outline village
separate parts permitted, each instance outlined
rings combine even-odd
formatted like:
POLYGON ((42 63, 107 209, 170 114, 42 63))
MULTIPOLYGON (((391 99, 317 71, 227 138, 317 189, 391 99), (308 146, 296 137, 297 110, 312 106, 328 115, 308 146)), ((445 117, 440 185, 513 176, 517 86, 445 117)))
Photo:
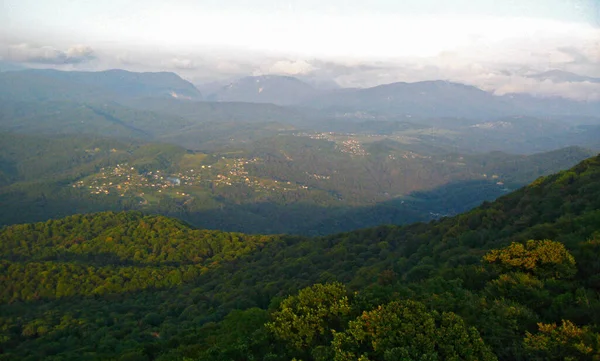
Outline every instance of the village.
POLYGON ((72 188, 82 189, 93 195, 116 195, 120 197, 142 197, 141 204, 148 204, 148 195, 153 196, 161 195, 179 197, 193 197, 195 191, 205 191, 216 192, 219 187, 230 187, 241 186, 249 188, 259 193, 295 191, 310 189, 304 185, 251 176, 246 169, 246 165, 261 162, 260 158, 228 158, 222 157, 214 164, 204 165, 194 168, 170 172, 163 170, 140 171, 126 162, 112 167, 101 168, 98 173, 71 184, 72 188))
POLYGON ((362 145, 359 141, 354 138, 355 134, 351 133, 345 134, 341 134, 332 132, 320 133, 310 133, 302 132, 300 133, 296 133, 295 136, 308 137, 312 139, 325 140, 335 143, 335 148, 341 152, 349 154, 352 156, 364 156, 368 155, 362 145))

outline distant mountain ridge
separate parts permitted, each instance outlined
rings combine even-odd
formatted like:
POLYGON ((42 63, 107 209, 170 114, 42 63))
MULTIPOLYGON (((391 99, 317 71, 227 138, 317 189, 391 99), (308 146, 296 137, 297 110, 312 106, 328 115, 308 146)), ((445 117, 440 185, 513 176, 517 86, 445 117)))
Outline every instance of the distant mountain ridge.
POLYGON ((183 79, 176 74, 168 72, 148 73, 139 73, 116 69, 97 72, 61 71, 49 69, 30 69, 18 71, 0 73, 0 99, 25 101, 56 100, 87 101, 96 100, 119 100, 125 98, 161 97, 194 100, 202 99, 201 93, 189 82, 183 79))
MULTIPOLYGON (((363 117, 384 120, 396 117, 413 118, 458 117, 474 119, 519 116, 545 117, 550 116, 587 116, 596 117, 600 112, 600 102, 586 102, 560 98, 540 98, 527 94, 510 94, 498 96, 473 86, 441 80, 410 83, 400 82, 361 89, 318 89, 294 77, 273 75, 240 78, 208 95, 205 100, 216 102, 241 102, 262 104, 269 103, 282 106, 293 106, 319 112, 324 116, 336 117, 340 114, 359 114, 363 117)), ((114 101, 124 105, 132 99, 155 98, 202 101, 203 96, 195 86, 174 73, 137 73, 117 69, 98 72, 89 72, 27 69, 0 73, 0 101, 72 101, 84 103, 114 101)), ((547 76, 564 76, 571 73, 554 72, 547 76)))
POLYGON ((600 83, 600 78, 585 76, 565 71, 557 70, 551 70, 545 72, 534 74, 527 77, 536 79, 545 80, 550 80, 554 82, 583 82, 600 83))
POLYGON ((319 92, 312 86, 296 78, 288 76, 268 75, 262 76, 252 76, 239 79, 223 87, 207 97, 208 100, 215 101, 230 101, 241 102, 264 103, 272 103, 278 105, 288 105, 297 104, 306 99, 316 96, 319 92))
POLYGON ((503 100, 475 87, 462 84, 444 81, 426 81, 413 83, 400 82, 382 85, 370 88, 339 91, 307 101, 304 105, 323 109, 332 109, 346 111, 359 111, 410 116, 448 116, 467 117, 482 113, 499 116, 505 113, 503 100))
POLYGON ((21 65, 20 64, 2 60, 0 58, 0 72, 13 71, 21 70, 26 69, 26 68, 21 65))
POLYGON ((600 102, 584 102, 561 98, 540 98, 527 94, 510 94, 498 96, 473 86, 453 82, 436 80, 410 83, 400 82, 363 89, 345 89, 324 94, 301 104, 304 106, 338 112, 364 112, 380 116, 431 117, 457 117, 474 118, 497 117, 521 115, 536 116, 560 116, 564 115, 595 116, 600 113, 600 102))
MULTIPOLYGON (((594 116, 600 113, 600 102, 592 102, 578 101, 560 97, 539 97, 524 93, 512 93, 500 96, 473 86, 450 81, 438 80, 414 82, 399 82, 380 85, 368 88, 316 88, 298 78, 288 76, 266 75, 239 78, 216 90, 214 85, 206 86, 212 93, 206 97, 208 101, 270 103, 286 106, 291 105, 312 108, 332 114, 347 114, 360 113, 368 117, 383 119, 390 116, 417 117, 464 117, 468 118, 499 117, 520 115, 535 116, 594 116)), ((557 82, 600 82, 599 79, 556 70, 529 76, 532 78, 557 82)))

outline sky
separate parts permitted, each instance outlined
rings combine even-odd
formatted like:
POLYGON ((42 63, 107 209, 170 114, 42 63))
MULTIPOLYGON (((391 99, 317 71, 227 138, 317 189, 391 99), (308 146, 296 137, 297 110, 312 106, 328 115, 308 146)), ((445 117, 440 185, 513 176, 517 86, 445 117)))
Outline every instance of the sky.
POLYGON ((532 78, 533 74, 556 69, 593 77, 600 77, 600 0, 329 0, 170 0, 94 0, 0 0, 0 56, 2 60, 30 67, 48 67, 66 70, 96 70, 119 68, 137 71, 174 71, 197 84, 219 81, 247 75, 273 74, 292 75, 320 86, 363 87, 398 81, 413 81, 442 79, 466 83, 501 94, 511 92, 529 92, 538 95, 559 95, 584 100, 600 100, 600 83, 532 78))

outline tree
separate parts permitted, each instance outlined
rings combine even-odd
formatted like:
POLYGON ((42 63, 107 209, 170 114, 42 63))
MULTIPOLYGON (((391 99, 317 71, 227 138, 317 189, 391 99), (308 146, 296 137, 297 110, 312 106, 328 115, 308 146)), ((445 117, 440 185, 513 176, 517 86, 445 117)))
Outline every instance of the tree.
POLYGON ((551 324, 538 323, 539 331, 536 335, 527 332, 524 342, 525 346, 531 353, 531 358, 541 360, 573 361, 578 360, 598 360, 600 357, 600 334, 592 332, 588 327, 579 327, 568 320, 562 320, 562 324, 558 327, 555 323, 551 324))
POLYGON ((371 311, 365 312, 355 320, 350 322, 346 331, 335 334, 332 345, 335 353, 334 361, 367 361, 420 360, 424 361, 445 360, 466 360, 489 361, 497 359, 484 343, 476 329, 467 327, 462 319, 454 313, 446 313, 428 312, 422 303, 409 300, 392 302, 371 311))
POLYGON ((529 240, 524 244, 515 242, 505 248, 498 250, 492 250, 483 257, 484 261, 497 267, 501 273, 516 271, 527 272, 544 279, 545 278, 568 279, 573 277, 577 271, 574 258, 564 246, 562 243, 549 240, 529 240))
POLYGON ((290 296, 282 302, 278 310, 273 315, 273 322, 267 323, 266 327, 278 338, 284 341, 297 350, 307 351, 318 346, 328 346, 333 338, 332 330, 340 330, 344 324, 344 319, 351 311, 345 286, 339 283, 318 284, 301 290, 297 296, 290 296))
POLYGON ((257 308, 252 308, 245 310, 235 310, 231 312, 218 324, 218 328, 204 341, 209 347, 197 360, 210 360, 214 361, 227 360, 255 360, 269 354, 272 342, 264 326, 268 319, 268 312, 257 308))

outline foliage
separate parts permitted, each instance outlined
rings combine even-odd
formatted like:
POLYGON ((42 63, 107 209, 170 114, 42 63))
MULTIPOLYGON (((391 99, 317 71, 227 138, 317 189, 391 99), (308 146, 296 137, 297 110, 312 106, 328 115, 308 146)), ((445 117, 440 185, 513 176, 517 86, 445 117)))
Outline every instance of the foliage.
POLYGON ((278 310, 273 313, 274 320, 266 325, 267 329, 272 332, 280 339, 298 350, 313 348, 317 346, 326 346, 332 341, 332 333, 343 325, 343 320, 351 311, 345 286, 339 283, 325 284, 318 284, 300 291, 297 296, 288 297, 282 302, 278 310))
POLYGON ((0 297, 0 360, 105 360, 134 359, 167 361, 186 360, 332 360, 336 353, 330 342, 338 337, 340 350, 376 359, 397 357, 394 348, 407 347, 433 349, 440 355, 471 357, 464 352, 488 349, 500 360, 546 359, 555 354, 560 357, 595 358, 600 311, 597 258, 600 212, 600 157, 594 157, 565 172, 543 178, 525 188, 463 214, 405 226, 385 226, 315 238, 292 236, 254 236, 198 229, 175 219, 132 212, 78 215, 52 221, 3 227, 0 231, 0 297), (414 324, 430 325, 426 343, 412 343, 402 327, 404 312, 414 324), (300 351, 272 330, 284 324, 291 331, 295 321, 306 330, 300 351), (509 264, 485 262, 484 256, 508 254, 509 264), (455 341, 474 347, 444 348, 455 341), (447 341, 436 330, 451 327, 447 341), (365 315, 379 323, 366 325, 365 315), (393 326, 391 332, 381 331, 383 326, 393 326), (552 251, 547 258, 540 249, 552 251), (319 302, 321 294, 331 301, 319 302), (394 345, 383 350, 379 345, 394 345))
POLYGON ((568 251, 562 243, 546 240, 540 241, 530 240, 524 244, 520 243, 512 243, 510 246, 500 250, 493 250, 484 256, 484 260, 489 263, 498 265, 502 272, 516 271, 517 270, 531 273, 542 278, 554 278, 561 279, 573 277, 577 271, 574 258, 568 251))
POLYGON ((424 305, 418 302, 408 301, 393 302, 379 307, 373 311, 365 312, 356 320, 350 322, 347 330, 342 333, 336 333, 333 343, 336 361, 366 360, 380 360, 384 361, 401 360, 487 360, 491 361, 496 359, 480 337, 476 329, 466 327, 462 319, 454 313, 429 313, 424 305))
POLYGON ((525 340, 524 340, 526 347, 534 351, 537 359, 550 360, 563 360, 567 361, 574 360, 596 360, 600 355, 600 334, 591 331, 589 327, 580 328, 568 320, 562 320, 562 324, 558 327, 555 323, 551 324, 538 323, 539 332, 536 334, 527 333, 525 340))

